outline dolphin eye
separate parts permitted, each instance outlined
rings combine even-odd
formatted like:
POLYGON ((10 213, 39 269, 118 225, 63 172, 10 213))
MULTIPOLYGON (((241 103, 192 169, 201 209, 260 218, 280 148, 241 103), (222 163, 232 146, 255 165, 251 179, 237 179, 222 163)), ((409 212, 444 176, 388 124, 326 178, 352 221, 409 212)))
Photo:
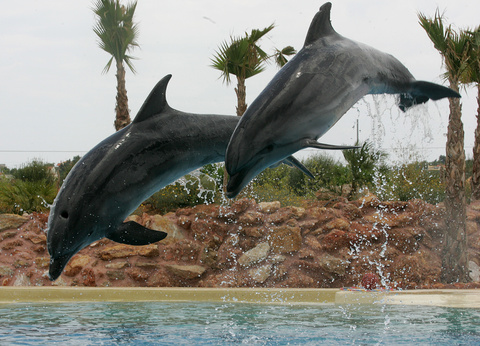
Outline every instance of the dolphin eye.
POLYGON ((62 218, 67 219, 68 219, 68 217, 69 215, 67 211, 62 211, 60 215, 62 218))

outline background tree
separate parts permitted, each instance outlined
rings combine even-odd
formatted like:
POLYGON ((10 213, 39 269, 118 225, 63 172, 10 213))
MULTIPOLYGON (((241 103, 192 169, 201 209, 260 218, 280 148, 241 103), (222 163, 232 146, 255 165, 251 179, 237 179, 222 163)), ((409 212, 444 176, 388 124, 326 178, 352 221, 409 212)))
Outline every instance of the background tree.
MULTIPOLYGON (((446 227, 444 252, 442 258, 442 281, 447 282, 467 282, 469 278, 467 264, 466 206, 465 189, 465 167, 464 134, 463 124, 461 118, 461 104, 459 98, 449 98, 450 111, 447 134, 445 171, 446 175, 446 196, 445 200, 446 214, 445 219, 446 227)), ((428 18, 422 14, 418 14, 419 22, 441 55, 446 69, 445 77, 449 83, 449 87, 458 92, 462 75, 466 69, 468 58, 468 39, 466 35, 456 33, 451 26, 443 27, 443 17, 438 10, 433 18, 428 18)))
POLYGON ((230 42, 225 41, 221 44, 211 60, 213 68, 220 70, 222 73, 223 79, 228 85, 231 81, 231 75, 235 75, 237 79, 237 86, 235 90, 237 97, 237 103, 236 112, 238 116, 242 116, 247 107, 246 100, 246 87, 245 80, 265 70, 265 62, 273 58, 278 66, 281 67, 287 63, 287 57, 296 53, 295 49, 289 45, 281 50, 275 49, 274 54, 269 55, 257 44, 259 40, 274 28, 274 23, 268 27, 261 30, 253 29, 250 34, 246 33, 244 37, 230 37, 230 42))
POLYGON ((126 6, 120 4, 120 0, 98 0, 94 6, 93 11, 97 17, 97 21, 94 26, 93 30, 99 38, 98 44, 100 48, 110 54, 111 57, 104 69, 104 73, 108 72, 113 62, 115 61, 116 67, 117 88, 116 105, 115 109, 116 113, 116 118, 114 124, 117 131, 126 126, 131 122, 129 114, 127 93, 125 85, 125 71, 124 62, 134 74, 135 72, 132 62, 133 57, 126 53, 139 46, 137 42, 138 34, 138 26, 133 22, 133 18, 137 3, 136 1, 126 6))
POLYGON ((472 185, 472 199, 476 200, 480 200, 480 26, 473 31, 466 32, 470 40, 469 63, 467 72, 464 76, 464 82, 468 84, 475 83, 477 87, 477 106, 478 104, 477 113, 477 126, 475 132, 475 141, 473 150, 472 185))
POLYGON ((360 148, 356 149, 343 150, 342 152, 344 157, 348 164, 348 168, 350 169, 351 177, 351 191, 349 195, 349 199, 352 199, 357 193, 360 188, 373 182, 375 171, 375 169, 380 161, 386 158, 387 154, 374 148, 370 142, 367 141, 362 144, 356 141, 355 146, 360 146, 360 148))

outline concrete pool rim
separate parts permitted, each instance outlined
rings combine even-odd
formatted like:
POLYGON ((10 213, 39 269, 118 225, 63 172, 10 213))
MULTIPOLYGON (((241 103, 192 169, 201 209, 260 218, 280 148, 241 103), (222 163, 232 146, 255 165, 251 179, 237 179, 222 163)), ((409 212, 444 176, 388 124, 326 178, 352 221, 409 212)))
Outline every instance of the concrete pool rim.
POLYGON ((5 286, 0 288, 0 304, 19 303, 70 303, 93 302, 199 302, 226 303, 286 304, 294 305, 327 304, 371 304, 394 305, 417 305, 462 308, 480 308, 480 290, 472 289, 433 289, 411 290, 380 290, 374 291, 338 289, 284 288, 200 288, 170 287, 153 288, 131 287, 61 287, 41 286, 37 287, 23 286, 5 286))

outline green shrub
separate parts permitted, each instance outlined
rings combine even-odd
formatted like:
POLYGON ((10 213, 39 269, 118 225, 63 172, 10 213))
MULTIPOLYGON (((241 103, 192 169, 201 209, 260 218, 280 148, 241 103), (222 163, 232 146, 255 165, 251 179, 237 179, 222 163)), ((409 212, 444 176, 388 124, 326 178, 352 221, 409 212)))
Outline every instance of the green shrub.
POLYGON ((374 192, 380 199, 387 200, 398 200, 405 201, 416 198, 421 199, 429 203, 434 204, 438 203, 444 200, 445 196, 445 186, 441 171, 428 171, 428 164, 425 162, 414 162, 416 163, 405 164, 398 167, 391 168, 389 173, 385 174, 384 184, 374 192))
POLYGON ((58 168, 59 180, 59 184, 61 185, 65 179, 68 174, 74 166, 81 158, 81 156, 76 155, 78 156, 75 156, 71 159, 65 161, 59 164, 58 168))
POLYGON ((318 154, 303 161, 303 163, 310 171, 314 175, 314 179, 311 179, 298 169, 291 169, 288 178, 288 184, 297 196, 310 197, 314 197, 316 192, 322 189, 326 189, 336 193, 341 193, 341 186, 350 182, 349 172, 347 168, 339 162, 332 158, 324 154, 318 154))
POLYGON ((45 211, 49 209, 49 204, 53 203, 57 190, 56 178, 49 167, 53 166, 37 160, 35 160, 17 169, 9 170, 14 179, 4 178, 0 179, 0 212, 5 213, 16 213, 18 214, 45 211))
POLYGON ((151 206, 149 207, 162 213, 173 211, 179 208, 190 207, 200 204, 206 204, 213 203, 218 200, 220 193, 216 185, 216 180, 204 174, 200 173, 197 175, 187 175, 176 182, 169 185, 157 192, 143 203, 151 206))
POLYGON ((358 142, 355 144, 361 148, 355 149, 343 150, 343 155, 348 164, 347 167, 349 168, 351 180, 351 191, 349 197, 350 200, 355 196, 360 188, 369 186, 373 183, 375 174, 377 171, 380 164, 387 155, 383 152, 379 150, 376 150, 370 142, 367 141, 362 144, 358 142))
POLYGON ((56 178, 49 168, 53 166, 53 164, 48 164, 38 160, 34 160, 29 163, 25 164, 20 168, 11 170, 11 173, 15 179, 24 181, 33 182, 38 182, 43 181, 50 184, 55 182, 56 178))
POLYGON ((5 213, 14 213, 19 214, 35 212, 43 212, 48 210, 50 204, 52 204, 57 192, 56 183, 47 179, 36 181, 25 181, 17 179, 11 180, 4 178, 0 179, 0 180, 0 212, 5 213))

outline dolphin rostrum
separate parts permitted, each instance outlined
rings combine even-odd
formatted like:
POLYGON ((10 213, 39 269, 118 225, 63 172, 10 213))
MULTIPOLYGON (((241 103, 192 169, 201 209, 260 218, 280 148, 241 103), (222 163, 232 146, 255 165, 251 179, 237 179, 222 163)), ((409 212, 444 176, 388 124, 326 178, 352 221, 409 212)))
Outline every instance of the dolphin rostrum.
MULTIPOLYGON (((72 256, 86 246, 104 237, 117 242, 133 245, 144 245, 162 240, 166 237, 166 233, 149 229, 133 221, 123 222, 128 215, 137 208, 139 204, 157 191, 188 173, 206 164, 223 161, 228 142, 239 118, 235 116, 184 113, 171 108, 166 101, 166 87, 172 75, 167 75, 155 86, 132 123, 104 140, 87 153, 74 167, 65 180, 52 206, 48 220, 47 239, 48 252, 51 256, 49 274, 51 280, 57 279, 72 256)), ((307 174, 312 175, 297 161, 292 157, 286 159, 287 163, 298 167, 307 174)))
POLYGON ((227 197, 234 198, 245 185, 264 169, 301 149, 309 147, 324 149, 343 149, 350 148, 318 143, 317 139, 323 135, 360 99, 367 94, 400 94, 399 107, 403 111, 416 104, 448 97, 461 97, 455 91, 440 85, 416 80, 403 64, 392 56, 339 35, 331 26, 330 17, 331 3, 325 3, 315 16, 309 28, 303 48, 276 74, 272 80, 247 109, 237 126, 228 145, 225 161, 227 171, 230 177, 227 187, 227 197))

